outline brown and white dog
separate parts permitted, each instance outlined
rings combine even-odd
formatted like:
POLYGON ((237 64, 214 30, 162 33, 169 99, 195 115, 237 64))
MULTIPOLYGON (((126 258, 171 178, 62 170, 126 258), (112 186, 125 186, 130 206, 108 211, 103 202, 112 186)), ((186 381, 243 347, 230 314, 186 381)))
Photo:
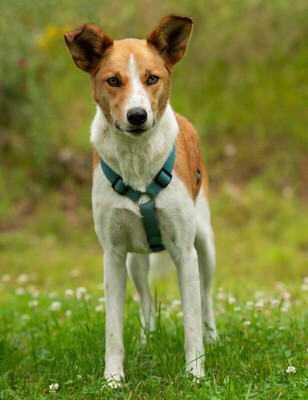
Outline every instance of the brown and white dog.
MULTIPOLYGON (((94 147, 93 172, 93 212, 96 232, 104 251, 104 280, 106 303, 106 334, 105 377, 112 386, 117 386, 120 380, 124 378, 123 365, 124 352, 123 341, 123 324, 127 270, 140 296, 144 327, 155 330, 154 309, 148 283, 148 274, 150 263, 150 250, 138 204, 113 190, 99 163, 99 155, 132 188, 143 192, 162 167, 176 144, 176 156, 172 179, 168 187, 161 191, 155 200, 156 211, 164 247, 170 254, 176 266, 184 316, 186 369, 198 378, 204 375, 204 352, 202 330, 203 321, 207 339, 215 340, 217 336, 210 290, 215 264, 215 250, 208 201, 208 186, 206 173, 202 163, 200 144, 197 133, 191 123, 182 116, 173 112, 169 102, 172 67, 183 57, 190 37, 192 26, 192 18, 169 15, 162 19, 145 40, 129 39, 114 41, 96 25, 86 23, 81 29, 65 34, 65 41, 77 67, 89 73, 91 78, 93 98, 97 104, 97 112, 91 127, 91 141, 94 147), (201 180, 197 179, 197 171, 201 171, 201 180)), ((149 200, 146 194, 139 199, 141 203, 149 200)))

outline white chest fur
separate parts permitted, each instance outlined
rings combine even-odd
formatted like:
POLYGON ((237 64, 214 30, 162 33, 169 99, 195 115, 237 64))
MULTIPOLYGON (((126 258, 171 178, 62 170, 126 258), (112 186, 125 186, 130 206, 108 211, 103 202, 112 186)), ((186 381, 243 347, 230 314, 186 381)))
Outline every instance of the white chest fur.
POLYGON ((178 125, 173 111, 169 103, 163 115, 153 128, 141 137, 135 138, 127 135, 123 132, 118 131, 115 127, 108 124, 101 110, 97 107, 97 112, 91 127, 91 141, 104 161, 117 173, 121 175, 125 183, 138 190, 144 191, 146 187, 161 168, 169 156, 178 133, 178 125))
MULTIPOLYGON (((123 196, 118 195, 112 188, 109 182, 99 166, 94 173, 92 199, 95 228, 100 241, 103 248, 114 249, 123 252, 148 252, 150 251, 138 204, 123 196)), ((155 205, 159 224, 164 243, 172 247, 181 246, 182 243, 192 243, 195 233, 195 210, 194 203, 181 180, 173 172, 173 177, 168 187, 162 190, 155 200, 155 205)), ((145 197, 141 202, 149 200, 145 197)))

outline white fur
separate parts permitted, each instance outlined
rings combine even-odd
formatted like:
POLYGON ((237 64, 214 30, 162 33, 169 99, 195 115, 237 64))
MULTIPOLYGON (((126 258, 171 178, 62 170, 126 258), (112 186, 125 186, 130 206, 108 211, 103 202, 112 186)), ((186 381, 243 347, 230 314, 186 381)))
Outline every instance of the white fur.
MULTIPOLYGON (((183 307, 185 335, 185 351, 187 367, 197 377, 204 376, 203 361, 202 318, 210 326, 212 339, 216 337, 216 333, 210 293, 210 286, 215 264, 215 254, 208 206, 202 190, 195 203, 189 194, 185 185, 173 170, 173 177, 168 187, 161 191, 155 201, 157 216, 164 244, 176 265, 183 307), (202 304, 203 308, 201 313, 200 278, 201 282, 202 304)), ((154 311, 147 280, 147 275, 149 268, 149 259, 147 255, 150 251, 138 205, 124 196, 117 195, 99 166, 94 173, 92 198, 95 229, 104 251, 104 278, 106 302, 106 355, 105 378, 116 381, 124 377, 123 366, 124 351, 123 344, 123 325, 126 279, 125 261, 128 253, 128 270, 141 299, 144 325, 154 330, 154 311)), ((169 103, 160 121, 150 130, 138 139, 126 136, 108 124, 99 107, 91 128, 91 140, 101 156, 123 179, 128 184, 134 188, 142 191, 151 182, 170 154, 178 133, 178 126, 174 114, 169 103)))
POLYGON ((143 108, 147 113, 147 120, 145 125, 146 129, 152 127, 153 121, 153 116, 150 99, 141 81, 138 68, 137 63, 132 53, 129 59, 127 74, 129 78, 130 82, 131 90, 130 95, 126 104, 125 111, 125 117, 128 110, 137 107, 143 108))
POLYGON ((127 136, 108 123, 101 109, 97 107, 96 115, 92 123, 90 140, 106 163, 116 172, 121 175, 122 179, 133 188, 144 192, 146 187, 161 168, 169 156, 178 133, 178 125, 173 111, 169 103, 164 113, 155 126, 138 138, 127 136))

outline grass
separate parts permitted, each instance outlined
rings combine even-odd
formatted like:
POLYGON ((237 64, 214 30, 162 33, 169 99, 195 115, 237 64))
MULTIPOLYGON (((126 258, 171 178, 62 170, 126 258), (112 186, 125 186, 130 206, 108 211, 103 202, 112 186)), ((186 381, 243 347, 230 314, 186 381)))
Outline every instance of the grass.
POLYGON ((184 373, 183 336, 182 317, 177 303, 165 304, 157 303, 157 313, 156 332, 147 338, 147 342, 143 344, 140 335, 139 307, 129 291, 126 308, 124 341, 126 352, 125 361, 126 381, 121 389, 113 390, 106 386, 103 378, 104 360, 104 334, 103 293, 97 289, 90 292, 91 298, 86 294, 78 300, 75 296, 67 300, 62 289, 57 292, 36 294, 30 286, 34 283, 29 280, 25 294, 17 295, 15 286, 5 282, 4 291, 8 292, 10 299, 0 313, 1 335, 0 350, 1 364, 0 399, 44 399, 56 397, 49 390, 49 385, 58 383, 57 398, 148 399, 203 399, 306 399, 308 385, 307 366, 308 361, 306 316, 307 301, 299 287, 297 296, 289 301, 288 287, 280 286, 269 293, 250 294, 251 304, 232 298, 223 289, 215 290, 217 323, 220 334, 220 343, 206 346, 205 377, 200 383, 196 383, 184 373), (56 301, 60 303, 60 310, 52 311, 52 304, 56 301), (296 368, 296 374, 285 372, 290 365, 296 368), (66 314, 71 309, 71 315, 66 314))
POLYGON ((239 0, 235 2, 193 0, 181 3, 171 0, 158 4, 156 0, 138 1, 113 0, 109 2, 76 0, 45 2, 38 0, 27 2, 0 0, 4 12, 0 22, 0 157, 0 280, 0 344, 0 399, 86 398, 173 399, 306 399, 308 390, 307 282, 307 203, 307 67, 307 0, 239 0), (104 352, 104 313, 96 309, 103 294, 97 286, 103 282, 102 253, 93 229, 90 200, 91 180, 91 162, 88 132, 94 109, 88 76, 75 68, 63 42, 63 33, 90 21, 101 25, 108 34, 116 39, 127 37, 144 37, 162 16, 173 13, 195 17, 193 35, 186 55, 174 72, 171 102, 175 110, 187 116, 198 128, 210 181, 212 218, 216 238, 217 266, 214 283, 215 310, 221 341, 216 345, 206 347, 206 377, 198 385, 184 374, 183 327, 180 310, 171 304, 173 299, 179 298, 175 271, 152 284, 158 313, 156 333, 142 345, 138 307, 130 282, 128 287, 124 337, 126 348, 125 366, 126 380, 121 390, 113 391, 103 386, 104 352), (66 288, 86 287, 93 300, 65 299, 66 288), (15 281, 21 274, 28 274, 30 281, 22 284, 15 281), (57 394, 49 393, 49 384, 59 383, 57 394), (52 311, 49 306, 56 301, 61 303, 60 311, 52 311), (296 374, 286 373, 288 366, 296 367, 296 374))
POLYGON ((38 203, 33 213, 0 236, 1 272, 12 277, 7 283, 5 275, 0 287, 0 358, 1 362, 0 399, 84 398, 163 399, 209 398, 214 399, 306 399, 308 384, 307 282, 303 281, 307 274, 305 233, 307 216, 297 198, 289 194, 277 203, 277 194, 255 182, 238 191, 226 184, 212 194, 212 211, 218 257, 218 264, 214 282, 215 309, 220 338, 218 345, 206 346, 205 377, 199 385, 185 375, 183 326, 180 308, 171 301, 179 297, 174 270, 167 277, 151 285, 156 294, 157 330, 143 345, 140 335, 139 307, 131 284, 128 285, 124 338, 126 352, 125 361, 126 382, 120 390, 114 391, 104 386, 104 324, 102 280, 102 253, 94 232, 89 204, 85 206, 82 191, 73 186, 63 194, 53 192, 46 194, 44 202, 38 203), (85 286, 92 299, 65 298, 65 290, 85 286), (56 395, 49 392, 49 385, 59 383, 59 388, 56 395), (60 302, 60 310, 54 312, 50 308, 53 302, 60 302), (26 273, 30 281, 22 283, 17 278, 26 273), (286 373, 288 366, 296 367, 296 374, 286 373), (66 205, 72 191, 77 198, 66 205), (72 311, 71 317, 66 315, 67 309, 72 311))

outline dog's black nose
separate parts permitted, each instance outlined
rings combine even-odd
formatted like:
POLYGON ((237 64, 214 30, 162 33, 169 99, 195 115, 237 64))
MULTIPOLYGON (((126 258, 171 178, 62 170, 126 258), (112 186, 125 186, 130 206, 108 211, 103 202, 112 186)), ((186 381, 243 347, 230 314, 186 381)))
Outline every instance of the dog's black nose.
POLYGON ((147 112, 143 108, 137 107, 129 110, 128 110, 127 114, 127 118, 131 125, 142 125, 147 119, 147 112))

